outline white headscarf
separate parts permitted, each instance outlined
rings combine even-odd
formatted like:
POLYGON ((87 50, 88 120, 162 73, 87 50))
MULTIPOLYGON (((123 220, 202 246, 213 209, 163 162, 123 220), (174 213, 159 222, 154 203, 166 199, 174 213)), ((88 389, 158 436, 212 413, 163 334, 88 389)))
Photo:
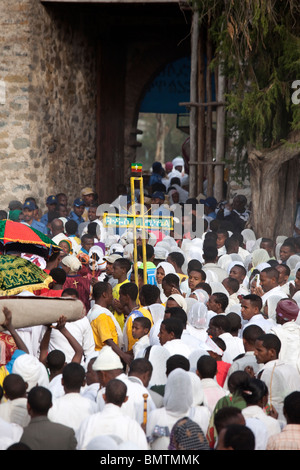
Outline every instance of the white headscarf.
POLYGON ((252 252, 251 259, 252 257, 252 267, 255 268, 260 264, 266 262, 270 259, 270 255, 269 254, 265 249, 259 248, 252 252))
POLYGON ((71 272, 76 272, 80 269, 82 265, 78 258, 74 255, 68 255, 64 257, 61 262, 66 266, 69 267, 71 272))
POLYGON ((192 406, 199 406, 203 404, 204 398, 204 394, 202 385, 201 380, 196 374, 197 373, 193 372, 189 371, 188 373, 192 383, 192 389, 193 401, 192 406))
POLYGON ((156 268, 155 277, 156 278, 157 269, 160 267, 164 270, 165 276, 170 273, 172 273, 176 274, 175 268, 174 267, 171 263, 164 261, 158 264, 156 268))
POLYGON ((290 268, 291 272, 291 277, 295 277, 298 269, 300 268, 300 256, 298 255, 291 255, 286 262, 287 266, 290 268))
POLYGON ((35 386, 43 386, 48 388, 49 384, 49 380, 47 371, 44 365, 34 356, 30 354, 23 354, 15 359, 12 369, 12 373, 20 375, 28 384, 27 393, 35 386))
POLYGON ((188 313, 188 323, 193 327, 197 329, 207 329, 208 325, 208 310, 206 306, 203 302, 196 302, 192 307, 188 313))
POLYGON ((160 345, 153 345, 151 347, 148 359, 153 366, 153 370, 149 384, 149 387, 156 385, 165 385, 167 381, 166 370, 166 364, 167 360, 170 356, 169 351, 164 347, 160 345))
POLYGON ((173 294, 169 296, 168 299, 173 299, 179 306, 180 307, 186 312, 187 312, 187 305, 185 299, 182 295, 178 294, 173 294))
POLYGON ((181 415, 188 412, 193 403, 192 382, 188 372, 180 368, 177 368, 171 372, 168 376, 167 381, 165 388, 164 401, 164 406, 167 411, 174 416, 181 415))
POLYGON ((195 289, 191 294, 195 295, 198 301, 203 303, 206 304, 209 299, 209 295, 208 294, 205 290, 201 289, 195 289))

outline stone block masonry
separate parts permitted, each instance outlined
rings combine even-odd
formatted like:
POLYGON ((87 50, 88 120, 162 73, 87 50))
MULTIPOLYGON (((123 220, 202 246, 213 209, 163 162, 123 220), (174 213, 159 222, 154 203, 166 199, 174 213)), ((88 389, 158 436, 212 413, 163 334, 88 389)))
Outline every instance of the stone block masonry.
POLYGON ((63 191, 69 195, 70 202, 79 195, 81 187, 95 185, 96 143, 96 49, 93 35, 81 21, 78 8, 72 11, 70 5, 66 8, 44 6, 39 0, 1 0, 0 5, 0 157, 2 178, 0 184, 0 209, 6 210, 9 200, 16 199, 23 201, 26 196, 36 197, 42 211, 45 207, 45 200, 47 195, 63 191))

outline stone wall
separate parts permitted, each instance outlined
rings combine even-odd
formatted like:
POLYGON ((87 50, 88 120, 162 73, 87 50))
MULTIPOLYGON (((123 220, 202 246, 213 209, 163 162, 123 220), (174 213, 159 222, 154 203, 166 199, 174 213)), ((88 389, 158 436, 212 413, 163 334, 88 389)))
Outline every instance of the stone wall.
POLYGON ((79 195, 81 187, 94 185, 95 179, 96 145, 96 51, 95 42, 86 21, 83 25, 77 10, 44 7, 38 0, 1 0, 0 14, 0 157, 2 172, 0 187, 0 209, 6 209, 9 201, 13 199, 23 200, 28 196, 35 196, 42 210, 47 195, 63 191, 68 194, 70 202, 79 195))

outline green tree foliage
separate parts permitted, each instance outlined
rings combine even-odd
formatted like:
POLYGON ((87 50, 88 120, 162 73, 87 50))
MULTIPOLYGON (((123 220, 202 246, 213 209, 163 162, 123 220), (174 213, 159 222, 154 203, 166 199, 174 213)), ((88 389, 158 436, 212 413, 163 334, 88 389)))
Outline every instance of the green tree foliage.
POLYGON ((213 65, 221 64, 223 73, 228 78, 227 109, 227 128, 230 136, 234 138, 237 151, 242 155, 242 149, 249 144, 258 149, 269 148, 286 139, 291 130, 300 128, 300 105, 294 105, 291 99, 293 82, 300 79, 300 2, 296 0, 197 0, 193 4, 199 11, 200 24, 206 28, 214 46, 215 58, 213 65))

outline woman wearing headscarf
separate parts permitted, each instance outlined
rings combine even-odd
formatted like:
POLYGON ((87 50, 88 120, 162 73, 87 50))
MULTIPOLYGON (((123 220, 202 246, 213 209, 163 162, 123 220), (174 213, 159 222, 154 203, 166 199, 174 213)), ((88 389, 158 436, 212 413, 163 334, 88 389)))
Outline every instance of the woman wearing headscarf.
POLYGON ((188 416, 193 403, 192 383, 188 374, 185 370, 177 368, 169 374, 166 384, 164 396, 164 407, 149 412, 146 430, 146 434, 149 441, 151 450, 167 450, 170 442, 170 434, 174 424, 181 418, 188 416))
POLYGON ((193 335, 203 342, 205 342, 208 336, 207 331, 209 321, 208 318, 208 310, 206 306, 203 302, 196 302, 189 311, 187 316, 188 320, 187 329, 190 334, 193 335))
POLYGON ((251 268, 254 269, 259 265, 263 263, 266 263, 270 258, 269 254, 266 250, 262 248, 257 248, 259 249, 254 250, 251 255, 251 268))
POLYGON ((193 400, 192 407, 190 411, 189 416, 192 420, 198 424, 205 434, 207 431, 211 413, 208 407, 204 403, 204 394, 202 385, 201 380, 198 375, 194 372, 188 371, 188 374, 191 380, 192 388, 193 400))
POLYGON ((176 272, 174 267, 171 263, 162 261, 156 267, 155 278, 158 286, 160 290, 160 296, 162 303, 166 302, 167 298, 162 288, 162 280, 167 274, 171 273, 175 274, 176 272))
POLYGON ((67 255, 62 259, 61 264, 67 275, 66 280, 63 286, 63 290, 70 287, 77 290, 80 299, 85 306, 87 313, 90 308, 90 300, 91 288, 89 279, 79 274, 82 265, 78 258, 74 255, 67 255))
POLYGON ((176 422, 173 427, 171 432, 170 439, 169 450, 210 450, 207 440, 200 426, 188 417, 184 417, 176 422))

